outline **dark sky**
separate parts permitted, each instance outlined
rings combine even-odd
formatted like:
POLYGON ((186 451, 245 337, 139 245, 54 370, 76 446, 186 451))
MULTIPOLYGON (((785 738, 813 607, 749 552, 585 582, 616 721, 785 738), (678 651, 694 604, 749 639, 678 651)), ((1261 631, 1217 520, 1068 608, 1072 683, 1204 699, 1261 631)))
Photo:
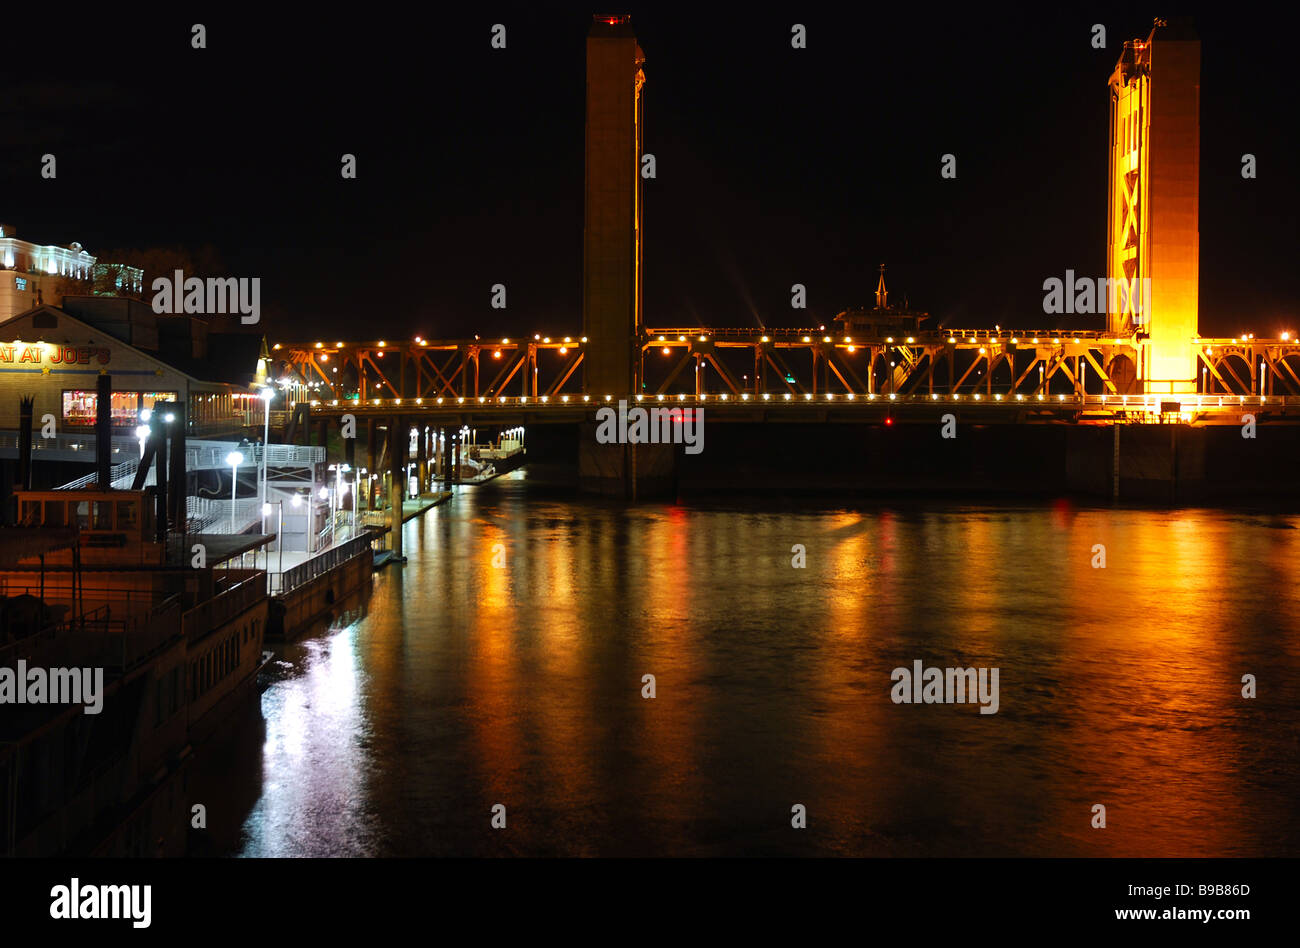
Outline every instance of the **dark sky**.
MULTIPOLYGON (((592 12, 630 12, 647 59, 646 148, 657 156, 659 178, 646 186, 645 311, 649 325, 812 325, 871 297, 878 263, 888 263, 891 288, 954 326, 1044 327, 1042 281, 1067 270, 1104 275, 1107 79, 1125 40, 1146 35, 1155 9, 1089 7, 1085 12, 1000 13, 983 4, 952 12, 917 2, 887 14, 876 8, 795 4, 781 11, 653 5, 602 9, 468 4, 458 8, 318 6, 304 12, 138 13, 130 6, 50 25, 50 11, 6 12, 6 80, 0 108, 0 219, 31 241, 103 247, 214 244, 235 276, 261 278, 266 330, 273 339, 570 333, 580 330, 585 36, 592 12), (809 313, 789 309, 789 286, 808 286, 809 313), (809 49, 790 49, 791 22, 807 24, 809 49), (342 153, 358 155, 359 179, 340 179, 342 153), (507 284, 509 309, 490 309, 489 287, 507 284), (192 22, 208 26, 208 50, 190 49, 192 22), (40 155, 57 155, 58 179, 40 179, 40 155), (957 155, 958 179, 940 179, 940 155, 957 155), (493 22, 507 25, 507 50, 488 46, 493 22), (1091 24, 1107 25, 1107 49, 1091 48, 1091 24)), ((1295 25, 1224 4, 1194 21, 1202 38, 1201 325, 1205 334, 1299 329, 1295 270, 1297 243, 1295 25), (1259 179, 1240 178, 1244 152, 1258 156, 1259 179)), ((1077 328, 1097 328, 1101 318, 1075 317, 1077 328)))

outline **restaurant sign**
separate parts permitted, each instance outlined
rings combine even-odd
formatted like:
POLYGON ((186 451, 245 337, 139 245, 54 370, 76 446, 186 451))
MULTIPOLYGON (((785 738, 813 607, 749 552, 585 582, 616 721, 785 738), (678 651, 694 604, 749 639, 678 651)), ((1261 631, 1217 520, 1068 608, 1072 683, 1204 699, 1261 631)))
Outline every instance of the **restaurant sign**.
POLYGON ((88 365, 92 363, 106 365, 110 361, 111 351, 108 347, 80 346, 64 346, 41 343, 34 344, 0 344, 0 363, 26 363, 42 365, 88 365))

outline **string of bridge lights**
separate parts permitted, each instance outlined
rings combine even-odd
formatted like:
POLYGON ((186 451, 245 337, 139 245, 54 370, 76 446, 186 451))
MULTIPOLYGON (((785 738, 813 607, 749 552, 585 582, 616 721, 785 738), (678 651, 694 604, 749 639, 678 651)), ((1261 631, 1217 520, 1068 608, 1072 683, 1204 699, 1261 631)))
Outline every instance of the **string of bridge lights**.
MULTIPOLYGON (((805 403, 814 402, 855 402, 868 404, 881 401, 921 404, 936 402, 987 401, 1013 403, 1054 402, 1104 406, 1121 409, 1130 407, 1150 410, 1175 396, 1157 393, 1140 395, 1118 394, 1085 395, 1057 393, 1054 398, 1049 393, 1011 393, 923 394, 872 393, 860 395, 856 393, 802 393, 801 397, 789 392, 779 393, 779 402, 805 403)), ((405 402, 419 406, 453 404, 457 406, 512 407, 531 405, 565 406, 578 402, 586 404, 592 402, 592 395, 565 395, 556 396, 468 396, 404 399, 368 399, 364 404, 358 399, 332 399, 327 402, 333 408, 345 403, 400 406, 405 402)), ((1300 405, 1300 396, 1224 395, 1198 393, 1194 396, 1196 409, 1225 408, 1234 405, 1300 405)), ((726 393, 711 396, 706 393, 668 395, 660 393, 653 396, 639 394, 632 397, 637 404, 652 398, 654 402, 705 403, 710 400, 735 405, 756 401, 769 402, 776 398, 772 393, 742 393, 738 396, 726 393)), ((326 403, 321 400, 311 400, 310 405, 317 408, 326 403)), ((612 404, 614 395, 608 393, 602 400, 612 404)), ((1189 403, 1190 399, 1184 395, 1181 403, 1189 403)))

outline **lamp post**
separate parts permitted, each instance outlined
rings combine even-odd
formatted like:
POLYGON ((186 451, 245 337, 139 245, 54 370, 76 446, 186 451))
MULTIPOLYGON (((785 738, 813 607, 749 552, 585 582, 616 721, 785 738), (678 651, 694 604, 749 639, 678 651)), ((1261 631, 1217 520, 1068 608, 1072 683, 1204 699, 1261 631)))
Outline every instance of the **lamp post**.
MULTIPOLYGON (((336 501, 339 513, 343 512, 343 502, 344 498, 347 494, 347 483, 342 476, 352 470, 349 464, 345 463, 341 463, 336 469, 336 501)), ((354 524, 355 520, 355 500, 354 498, 353 509, 353 515, 350 519, 354 524)))
MULTIPOLYGON (((283 574, 283 500, 275 502, 278 509, 278 522, 276 540, 279 553, 279 572, 283 574)), ((262 510, 264 521, 271 511, 272 504, 268 502, 262 505, 262 510)))
POLYGON ((230 527, 232 535, 235 533, 235 506, 237 490, 237 471, 239 466, 244 460, 244 455, 238 451, 231 451, 226 457, 226 461, 232 468, 232 504, 230 520, 230 527))
POLYGON ((262 389, 261 395, 264 405, 264 437, 262 445, 261 483, 260 498, 264 507, 267 503, 267 482, 268 478, 267 459, 267 453, 269 446, 269 417, 270 403, 274 396, 274 390, 269 387, 262 389))
POLYGON ((333 511, 333 503, 327 486, 322 486, 319 491, 319 499, 324 500, 329 500, 330 518, 331 545, 333 542, 334 537, 333 530, 333 524, 334 520, 333 511))
MULTIPOLYGON (((295 491, 291 499, 291 505, 296 510, 302 506, 302 496, 300 492, 295 491)), ((304 532, 304 550, 310 553, 310 525, 304 532)), ((305 518, 309 521, 310 517, 305 518)))

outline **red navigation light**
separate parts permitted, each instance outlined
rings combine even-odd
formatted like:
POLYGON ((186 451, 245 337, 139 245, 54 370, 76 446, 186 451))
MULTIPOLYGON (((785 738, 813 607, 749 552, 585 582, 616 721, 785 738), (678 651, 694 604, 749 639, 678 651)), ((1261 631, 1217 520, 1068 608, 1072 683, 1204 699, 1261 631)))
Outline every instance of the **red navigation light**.
POLYGON ((893 420, 891 416, 886 416, 884 422, 886 426, 892 426, 893 420))

